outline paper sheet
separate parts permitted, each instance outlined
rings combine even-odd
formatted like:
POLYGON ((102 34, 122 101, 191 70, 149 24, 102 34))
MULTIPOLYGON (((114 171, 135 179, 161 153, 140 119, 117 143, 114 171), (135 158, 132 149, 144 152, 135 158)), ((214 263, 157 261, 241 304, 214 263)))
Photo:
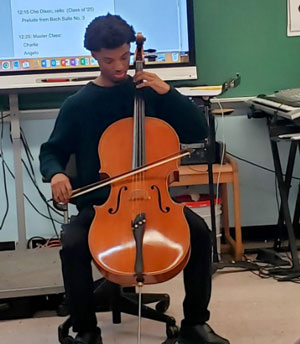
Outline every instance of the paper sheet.
POLYGON ((288 16, 287 25, 287 35, 290 36, 300 36, 300 0, 287 0, 287 12, 288 16))

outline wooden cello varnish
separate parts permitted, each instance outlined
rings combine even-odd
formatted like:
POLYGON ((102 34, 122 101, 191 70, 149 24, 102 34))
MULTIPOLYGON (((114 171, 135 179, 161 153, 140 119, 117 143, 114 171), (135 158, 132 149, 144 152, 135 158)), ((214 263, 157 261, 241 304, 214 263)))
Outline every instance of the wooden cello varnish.
MULTIPOLYGON (((89 234, 89 246, 95 263, 105 278, 121 285, 135 285, 139 282, 146 284, 163 282, 173 277, 183 269, 189 259, 190 245, 189 229, 183 211, 183 205, 173 202, 168 191, 168 181, 178 169, 178 161, 175 160, 112 184, 110 196, 105 204, 95 207, 95 217, 92 223, 89 234)), ((134 108, 134 117, 120 120, 108 127, 100 139, 98 150, 101 166, 101 172, 111 176, 115 176, 160 159, 171 154, 179 152, 180 146, 177 134, 169 124, 157 118, 145 117, 144 108, 144 102, 138 91, 134 108)), ((138 35, 137 40, 136 67, 137 71, 141 70, 143 65, 142 46, 144 39, 138 35)))

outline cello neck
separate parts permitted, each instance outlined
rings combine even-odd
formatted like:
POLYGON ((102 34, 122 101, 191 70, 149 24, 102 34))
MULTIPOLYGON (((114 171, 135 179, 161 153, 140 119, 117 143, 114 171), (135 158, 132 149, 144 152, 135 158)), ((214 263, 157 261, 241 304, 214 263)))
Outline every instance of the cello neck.
POLYGON ((139 167, 145 165, 146 162, 145 149, 145 106, 144 101, 140 93, 141 92, 137 92, 134 102, 134 120, 133 126, 134 124, 133 133, 133 153, 132 168, 134 169, 139 167))
MULTIPOLYGON (((133 143, 132 166, 133 169, 137 168, 146 164, 145 139, 145 104, 140 90, 136 90, 136 93, 134 101, 134 112, 133 119, 134 117, 133 138, 133 143)), ((135 66, 136 72, 142 71, 143 69, 144 60, 143 43, 145 39, 140 32, 139 34, 138 32, 136 41, 137 45, 135 57, 135 66)))

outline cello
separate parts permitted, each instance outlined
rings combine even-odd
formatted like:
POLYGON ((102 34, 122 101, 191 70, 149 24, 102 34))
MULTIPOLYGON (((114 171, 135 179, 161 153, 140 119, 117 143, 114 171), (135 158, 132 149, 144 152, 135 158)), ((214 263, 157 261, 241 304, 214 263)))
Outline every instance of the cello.
MULTIPOLYGON (((178 160, 174 160, 168 163, 135 175, 112 184, 109 198, 102 206, 95 206, 95 216, 89 231, 89 247, 95 263, 106 279, 122 285, 135 285, 139 282, 149 284, 167 281, 173 277, 183 269, 189 258, 190 242, 188 225, 183 214, 183 205, 173 202, 168 193, 168 177, 178 169, 178 160)), ((104 173, 110 176, 118 175, 130 170, 138 168, 179 151, 179 139, 173 128, 165 122, 159 119, 145 116, 145 106, 140 90, 137 90, 134 102, 134 116, 117 121, 108 127, 100 139, 98 149, 101 167, 100 173, 104 173), (122 154, 119 153, 122 146, 122 154)), ((136 72, 141 71, 143 66, 143 36, 138 33, 137 38, 136 63, 136 72)))

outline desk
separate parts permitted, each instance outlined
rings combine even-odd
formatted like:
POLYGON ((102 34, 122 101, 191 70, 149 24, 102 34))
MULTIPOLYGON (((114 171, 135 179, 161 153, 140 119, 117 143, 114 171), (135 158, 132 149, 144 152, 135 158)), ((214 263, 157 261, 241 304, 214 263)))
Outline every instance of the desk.
MULTIPOLYGON (((239 261, 242 260, 243 250, 240 216, 240 200, 239 185, 237 164, 233 159, 228 156, 226 156, 224 165, 214 164, 213 167, 213 179, 215 184, 217 183, 219 177, 220 189, 220 193, 222 201, 223 219, 223 223, 225 239, 227 243, 222 246, 222 252, 231 252, 235 260, 239 261), (234 218, 235 230, 235 240, 230 233, 228 211, 228 201, 227 186, 228 182, 232 185, 233 193, 234 218)), ((180 167, 179 172, 179 181, 171 183, 171 186, 203 185, 209 183, 208 176, 208 165, 185 165, 180 167)))

